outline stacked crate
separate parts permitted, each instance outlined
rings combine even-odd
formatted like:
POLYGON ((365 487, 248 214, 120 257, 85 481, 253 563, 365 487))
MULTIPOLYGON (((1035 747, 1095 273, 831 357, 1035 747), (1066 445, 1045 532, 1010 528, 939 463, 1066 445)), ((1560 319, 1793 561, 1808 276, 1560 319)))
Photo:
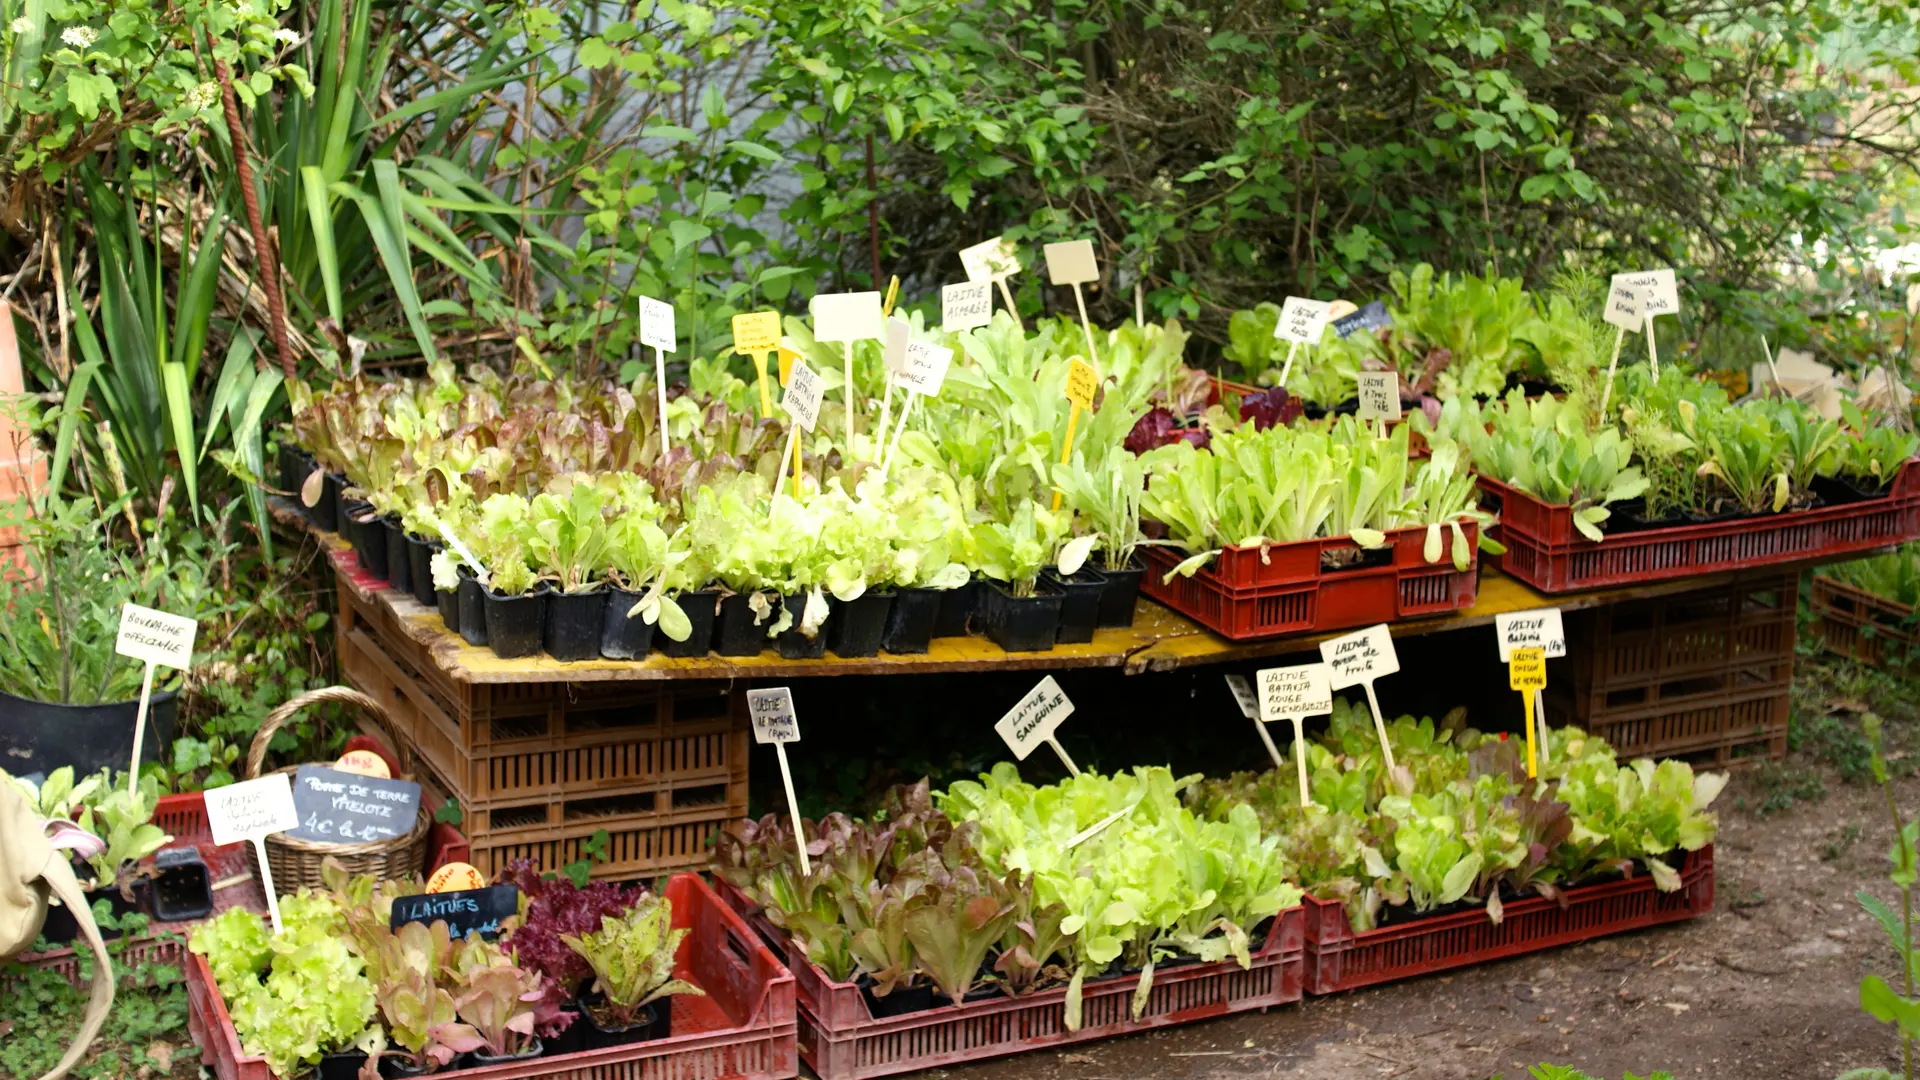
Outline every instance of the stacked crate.
POLYGON ((1549 721, 1557 726, 1571 724, 1607 739, 1622 760, 1637 757, 1683 757, 1702 764, 1725 765, 1763 755, 1778 760, 1785 755, 1796 628, 1797 575, 1772 573, 1701 591, 1601 608, 1568 616, 1569 656, 1555 662, 1547 696, 1549 721))
POLYGON ((1898 672, 1909 670, 1920 651, 1920 622, 1914 609, 1816 573, 1812 583, 1811 607, 1818 620, 1818 631, 1827 650, 1877 668, 1898 672))
POLYGON ((583 859, 596 834, 605 829, 608 841, 593 874, 624 880, 706 865, 711 838, 723 823, 747 814, 748 739, 743 697, 725 680, 472 682, 456 679, 432 659, 432 648, 453 648, 451 638, 431 647, 405 632, 394 609, 374 596, 363 600, 343 577, 339 586, 338 663, 345 679, 380 702, 418 755, 430 783, 460 803, 475 865, 487 875, 520 858, 550 869, 583 859))

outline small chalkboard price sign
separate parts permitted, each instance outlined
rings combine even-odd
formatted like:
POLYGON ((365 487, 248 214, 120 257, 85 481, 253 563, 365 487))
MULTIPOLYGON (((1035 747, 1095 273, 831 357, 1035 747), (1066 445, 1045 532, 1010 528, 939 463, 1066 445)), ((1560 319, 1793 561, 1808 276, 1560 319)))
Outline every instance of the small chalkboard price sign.
POLYGON ((519 889, 512 885, 497 885, 486 888, 414 895, 395 898, 391 909, 390 928, 396 930, 408 923, 447 922, 451 939, 458 941, 475 932, 487 937, 497 934, 503 921, 517 914, 519 906, 519 889))
POLYGON ((294 782, 294 802, 300 825, 286 834, 303 840, 349 844, 373 842, 404 836, 414 828, 419 812, 421 789, 417 782, 372 777, 317 765, 302 765, 297 769, 294 782))

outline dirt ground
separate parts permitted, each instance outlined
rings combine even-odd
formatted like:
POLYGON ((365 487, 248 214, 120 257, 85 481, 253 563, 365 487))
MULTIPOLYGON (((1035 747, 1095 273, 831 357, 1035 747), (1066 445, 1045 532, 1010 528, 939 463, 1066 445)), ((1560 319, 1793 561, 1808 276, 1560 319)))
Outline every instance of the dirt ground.
MULTIPOLYGON (((1408 1077, 1423 1080, 1516 1080, 1541 1061, 1572 1065, 1603 1079, 1666 1070, 1678 1078, 1832 1078, 1851 1068, 1898 1065, 1897 1039, 1857 1008, 1857 986, 1863 974, 1897 970, 1883 934, 1852 898, 1861 887, 1896 901, 1886 873, 1891 824, 1883 794, 1867 780, 1842 778, 1849 759, 1827 747, 1795 751, 1786 767, 1741 770, 1716 806, 1721 818, 1714 911, 1696 920, 1435 976, 1186 1027, 923 1074, 965 1080, 1115 1080, 1259 1076, 1295 1080, 1408 1077)), ((1827 718, 1828 732, 1854 730, 1853 702, 1834 707, 1830 693, 1802 686, 1795 707, 1827 718)), ((1896 796, 1909 816, 1920 806, 1920 778, 1896 778, 1896 796)))

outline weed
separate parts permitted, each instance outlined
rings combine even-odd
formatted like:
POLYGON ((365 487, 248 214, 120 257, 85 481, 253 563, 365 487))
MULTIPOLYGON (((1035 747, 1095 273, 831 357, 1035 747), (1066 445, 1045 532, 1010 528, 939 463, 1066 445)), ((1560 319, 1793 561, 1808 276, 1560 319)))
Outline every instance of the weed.
MULTIPOLYGON (((1763 816, 1789 809, 1798 802, 1811 802, 1825 797, 1824 782, 1815 770, 1802 766, 1767 762, 1760 765, 1752 776, 1761 796, 1759 802, 1751 808, 1755 814, 1763 816)), ((1745 799, 1740 803, 1745 809, 1745 799)))
POLYGON ((1861 837, 1861 828, 1855 824, 1847 824, 1828 839, 1822 846, 1820 857, 1824 862, 1838 862, 1861 837))
MULTIPOLYGON (((186 996, 180 970, 173 964, 140 963, 127 968, 115 963, 115 974, 120 984, 106 1025, 89 1055, 69 1074, 82 1080, 131 1076, 144 1069, 163 1076, 173 1069, 167 1050, 177 1046, 184 1056, 190 1044, 186 1034, 186 996)), ((83 1021, 88 992, 74 987, 60 971, 10 962, 0 968, 0 1030, 7 1032, 0 1044, 0 1073, 13 1076, 40 1076, 49 1070, 64 1054, 83 1021)), ((95 905, 94 914, 103 930, 120 931, 124 936, 108 943, 109 958, 124 957, 128 942, 146 937, 147 919, 136 914, 115 920, 105 900, 95 905)), ((94 973, 89 952, 81 951, 81 978, 89 981, 94 973)))

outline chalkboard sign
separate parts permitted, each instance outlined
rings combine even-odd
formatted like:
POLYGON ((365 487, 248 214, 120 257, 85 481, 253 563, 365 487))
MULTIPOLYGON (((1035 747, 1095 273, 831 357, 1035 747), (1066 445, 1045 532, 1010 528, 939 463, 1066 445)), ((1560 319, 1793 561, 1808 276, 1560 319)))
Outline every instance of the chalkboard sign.
POLYGON ((429 923, 442 920, 448 924, 450 935, 456 941, 475 931, 489 938, 498 932, 502 921, 517 914, 519 903, 519 889, 512 885, 497 885, 481 889, 422 894, 395 898, 391 909, 390 928, 396 929, 410 922, 429 923))
POLYGON ((417 782, 377 778, 316 765, 302 765, 297 769, 294 784, 294 803, 301 824, 286 835, 314 842, 364 843, 404 836, 413 829, 419 813, 421 789, 417 782))
POLYGON ((1345 338, 1360 330, 1373 330, 1393 326, 1393 321, 1383 302, 1376 300, 1341 318, 1334 320, 1333 325, 1338 337, 1345 338))

